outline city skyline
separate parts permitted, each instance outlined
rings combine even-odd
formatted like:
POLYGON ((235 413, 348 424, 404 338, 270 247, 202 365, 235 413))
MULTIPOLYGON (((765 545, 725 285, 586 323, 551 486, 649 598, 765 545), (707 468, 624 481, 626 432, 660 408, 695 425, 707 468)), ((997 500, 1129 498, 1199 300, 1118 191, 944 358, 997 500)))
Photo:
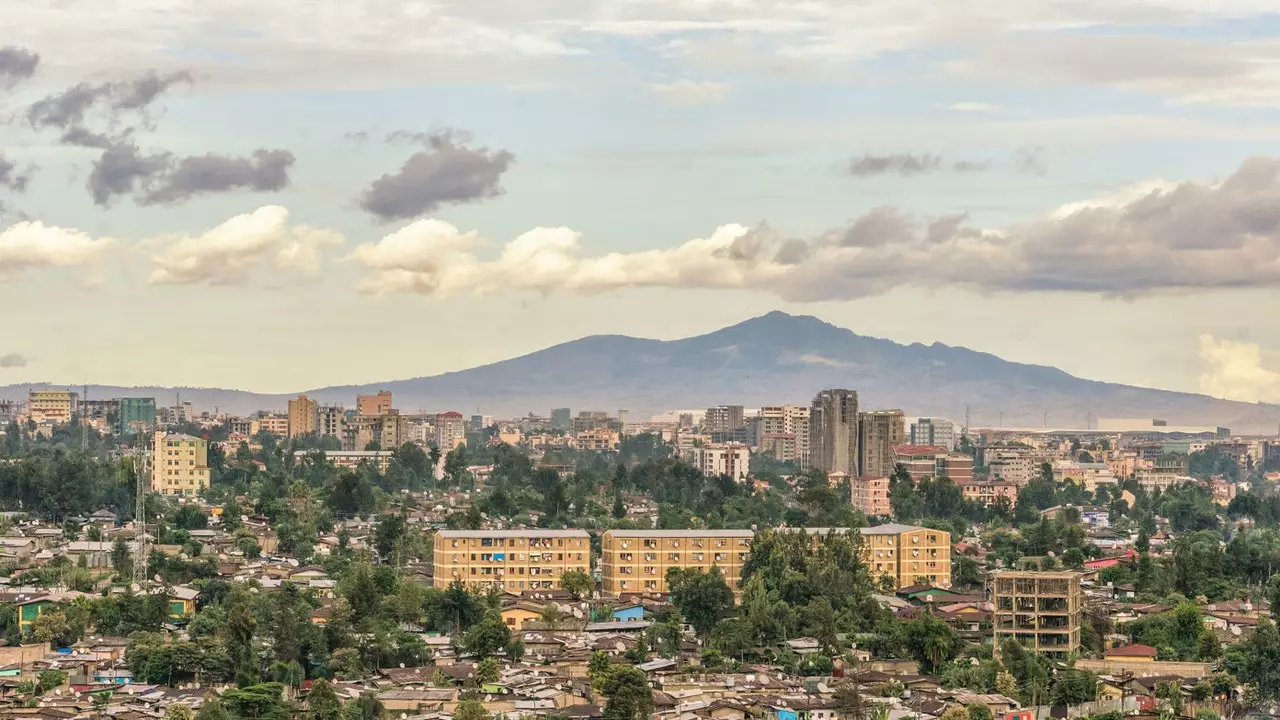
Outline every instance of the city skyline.
POLYGON ((870 336, 960 345, 1094 379, 1251 401, 1280 401, 1280 329, 1259 310, 1275 300, 1280 156, 1271 74, 1273 15, 1254 3, 1186 4, 1137 0, 1084 7, 1041 1, 921 12, 912 3, 607 3, 596 0, 437 6, 354 3, 311 13, 292 1, 261 7, 170 0, 162 24, 149 23, 147 6, 127 4, 112 11, 31 3, 14 9, 16 33, 0 51, 0 99, 11 121, 0 130, 0 319, 11 332, 0 347, 0 383, 36 381, 237 387, 266 393, 421 376, 480 365, 595 333, 681 338, 775 309, 818 316, 870 336), (299 368, 270 361, 328 337, 376 337, 384 351, 375 366, 360 343, 335 343, 299 368), (165 332, 138 332, 140 320, 165 332), (118 343, 125 352, 89 352, 118 343))

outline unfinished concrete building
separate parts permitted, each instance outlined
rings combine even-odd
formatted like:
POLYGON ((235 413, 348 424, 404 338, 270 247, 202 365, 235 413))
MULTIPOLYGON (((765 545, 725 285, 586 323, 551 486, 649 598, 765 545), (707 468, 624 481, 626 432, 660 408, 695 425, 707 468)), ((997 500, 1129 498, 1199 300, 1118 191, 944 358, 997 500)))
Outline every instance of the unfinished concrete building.
POLYGON ((999 571, 993 577, 994 629, 994 655, 999 660, 1002 645, 1010 639, 1016 640, 1024 648, 1057 660, 1064 660, 1080 646, 1081 609, 1082 599, 1080 574, 1068 571, 999 571))

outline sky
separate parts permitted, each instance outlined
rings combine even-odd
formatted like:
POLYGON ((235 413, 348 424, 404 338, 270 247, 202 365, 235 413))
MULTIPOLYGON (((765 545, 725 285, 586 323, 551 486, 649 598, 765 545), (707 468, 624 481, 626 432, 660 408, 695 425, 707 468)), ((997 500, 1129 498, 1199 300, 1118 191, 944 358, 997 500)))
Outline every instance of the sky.
POLYGON ((0 63, 0 384, 32 382, 217 386, 272 393, 428 375, 504 359, 590 334, 614 333, 674 340, 778 309, 898 341, 957 344, 1099 380, 1212 394, 1236 400, 1280 402, 1280 57, 1280 17, 1262 0, 954 0, 438 0, 434 1, 36 0, 6 6, 0 63))

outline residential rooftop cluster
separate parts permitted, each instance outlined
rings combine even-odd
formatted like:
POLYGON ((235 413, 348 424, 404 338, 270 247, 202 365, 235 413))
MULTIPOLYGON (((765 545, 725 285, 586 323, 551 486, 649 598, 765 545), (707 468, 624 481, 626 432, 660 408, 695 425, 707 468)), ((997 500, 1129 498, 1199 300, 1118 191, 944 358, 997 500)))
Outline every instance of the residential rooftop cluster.
POLYGON ((72 391, 41 390, 5 406, 0 477, 0 714, 8 716, 239 719, 507 718, 633 720, 1021 720, 1049 716, 1195 718, 1269 715, 1280 695, 1280 641, 1270 610, 1280 598, 1280 438, 1233 436, 1227 429, 1108 419, 1083 430, 972 428, 941 418, 861 408, 854 390, 823 389, 808 403, 747 409, 728 404, 641 422, 619 412, 555 410, 506 420, 451 412, 401 414, 387 392, 357 396, 354 409, 323 405, 305 396, 245 419, 140 397, 87 401, 72 391))

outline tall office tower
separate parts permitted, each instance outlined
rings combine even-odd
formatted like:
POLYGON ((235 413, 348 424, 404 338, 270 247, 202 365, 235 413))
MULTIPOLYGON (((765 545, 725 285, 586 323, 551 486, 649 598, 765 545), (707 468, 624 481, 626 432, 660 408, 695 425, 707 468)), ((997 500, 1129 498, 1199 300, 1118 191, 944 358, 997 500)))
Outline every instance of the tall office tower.
POLYGON ((864 412, 859 414, 860 440, 859 446, 860 452, 859 475, 870 477, 889 477, 894 469, 893 446, 905 442, 905 419, 903 410, 887 410, 864 412))
POLYGON ((551 410, 551 426, 553 430, 568 431, 571 427, 571 408, 556 408, 551 410))
POLYGON ((842 472, 851 476, 857 474, 859 455, 858 404, 856 391, 844 389, 829 389, 821 392, 814 398, 809 418, 810 440, 810 464, 829 473, 842 472))

